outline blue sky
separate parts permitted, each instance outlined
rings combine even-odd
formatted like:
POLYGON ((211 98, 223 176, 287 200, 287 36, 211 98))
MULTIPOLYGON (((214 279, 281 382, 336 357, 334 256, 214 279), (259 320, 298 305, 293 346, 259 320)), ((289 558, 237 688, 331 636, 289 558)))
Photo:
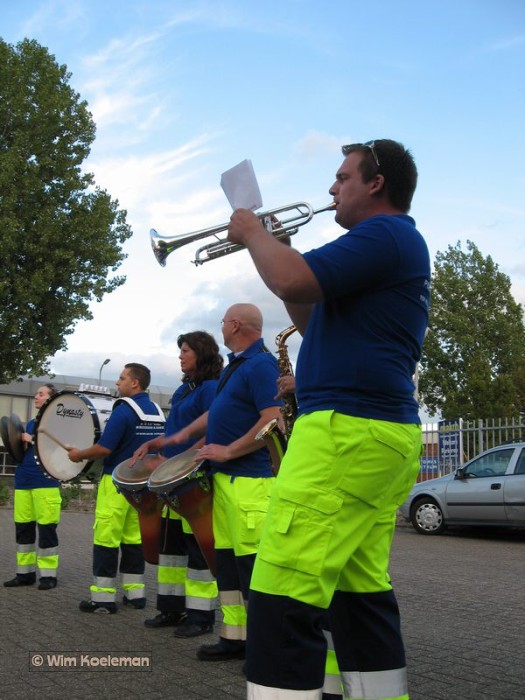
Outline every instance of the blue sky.
MULTIPOLYGON (((266 209, 304 200, 316 208, 329 204, 328 190, 341 161, 340 144, 377 138, 395 138, 412 150, 419 169, 419 183, 411 212, 428 243, 432 258, 450 245, 471 240, 510 276, 516 300, 525 303, 525 88, 525 4, 522 0, 388 1, 365 3, 350 0, 180 1, 176 0, 1 0, 0 36, 12 45, 26 37, 42 43, 72 73, 70 84, 87 101, 97 127, 97 137, 85 166, 127 212, 134 234, 125 247, 128 257, 120 272, 128 277, 125 286, 93 306, 94 320, 79 324, 68 340, 69 349, 52 360, 55 373, 96 377, 105 357, 113 360, 104 370, 103 379, 116 379, 123 363, 137 359, 151 366, 155 384, 175 386, 179 379, 177 334, 202 327, 221 339, 219 322, 229 304, 250 300, 263 308, 268 345, 289 322, 281 305, 261 284, 246 253, 239 253, 196 268, 190 262, 197 246, 186 246, 170 256, 163 270, 150 251, 149 228, 169 237, 225 222, 232 212, 219 184, 221 173, 246 158, 252 160, 266 209)), ((331 214, 320 214, 293 239, 298 250, 307 250, 340 234, 331 214)), ((293 356, 299 341, 291 337, 290 349, 293 356)))

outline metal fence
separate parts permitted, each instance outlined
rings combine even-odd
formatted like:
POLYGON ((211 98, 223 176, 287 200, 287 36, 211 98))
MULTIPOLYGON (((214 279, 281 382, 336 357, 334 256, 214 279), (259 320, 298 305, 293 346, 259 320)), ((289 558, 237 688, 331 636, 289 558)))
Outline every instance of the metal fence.
POLYGON ((424 449, 421 461, 420 481, 438 477, 448 473, 461 466, 487 449, 510 442, 525 441, 525 424, 524 415, 517 418, 500 418, 468 420, 461 419, 453 420, 442 420, 436 423, 423 424, 423 435, 424 449))

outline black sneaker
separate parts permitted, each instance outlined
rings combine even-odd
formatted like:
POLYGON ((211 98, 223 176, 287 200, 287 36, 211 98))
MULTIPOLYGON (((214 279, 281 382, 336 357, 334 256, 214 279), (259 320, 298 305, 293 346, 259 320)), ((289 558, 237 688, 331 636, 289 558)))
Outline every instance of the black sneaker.
POLYGON ((202 645, 197 652, 197 659, 204 661, 220 661, 234 659, 245 659, 245 641, 228 640, 221 638, 218 643, 209 645, 202 645))
POLYGON ((38 587, 39 590, 48 590, 56 588, 57 584, 57 579, 54 577, 41 577, 38 587))
POLYGON ((199 636, 213 632, 213 625, 209 624, 199 624, 189 623, 180 625, 174 630, 174 636, 178 638, 191 638, 199 636))
POLYGON ((33 585, 36 581, 36 575, 23 575, 17 574, 14 578, 3 583, 3 587, 17 587, 33 585))
POLYGON ((130 606, 136 609, 144 609, 146 605, 146 597, 141 598, 131 599, 127 598, 124 594, 122 602, 126 606, 130 606))
POLYGON ((93 601, 81 601, 79 605, 79 609, 84 612, 102 614, 113 614, 117 613, 117 607, 115 603, 97 603, 93 601))
POLYGON ((185 612, 181 613, 171 612, 161 612, 153 618, 147 619, 143 622, 145 626, 151 628, 159 628, 168 626, 172 626, 176 627, 184 623, 187 618, 187 614, 185 612))

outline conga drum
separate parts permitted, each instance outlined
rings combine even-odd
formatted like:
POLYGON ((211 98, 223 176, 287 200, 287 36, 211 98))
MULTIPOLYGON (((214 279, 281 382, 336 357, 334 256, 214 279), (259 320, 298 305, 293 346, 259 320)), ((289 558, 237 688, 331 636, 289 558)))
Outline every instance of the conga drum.
POLYGON ((159 542, 161 527, 161 514, 163 507, 162 501, 152 492, 148 488, 148 480, 152 472, 143 460, 137 460, 133 466, 129 466, 131 459, 127 459, 118 465, 113 471, 112 478, 117 489, 138 512, 144 555, 147 562, 151 564, 158 564, 159 556, 159 542))
POLYGON ((112 408, 116 399, 108 395, 90 395, 79 392, 66 390, 57 393, 44 404, 35 420, 35 457, 38 464, 48 476, 61 481, 68 481, 88 471, 94 460, 83 460, 77 463, 72 462, 68 456, 67 446, 73 446, 81 450, 90 447, 98 441, 111 414, 112 408))
POLYGON ((185 518, 188 522, 211 572, 215 575, 215 553, 212 520, 212 483, 206 461, 198 458, 198 450, 192 448, 167 460, 150 475, 148 482, 148 489, 157 495, 170 508, 185 518))

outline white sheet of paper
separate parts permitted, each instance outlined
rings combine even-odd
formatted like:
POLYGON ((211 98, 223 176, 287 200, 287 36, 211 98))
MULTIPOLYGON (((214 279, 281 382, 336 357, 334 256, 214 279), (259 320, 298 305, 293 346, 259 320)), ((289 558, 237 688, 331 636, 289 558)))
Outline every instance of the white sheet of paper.
POLYGON ((246 159, 225 172, 221 176, 221 186, 231 206, 234 211, 239 208, 249 209, 254 211, 262 207, 262 198, 252 164, 250 160, 246 159))

